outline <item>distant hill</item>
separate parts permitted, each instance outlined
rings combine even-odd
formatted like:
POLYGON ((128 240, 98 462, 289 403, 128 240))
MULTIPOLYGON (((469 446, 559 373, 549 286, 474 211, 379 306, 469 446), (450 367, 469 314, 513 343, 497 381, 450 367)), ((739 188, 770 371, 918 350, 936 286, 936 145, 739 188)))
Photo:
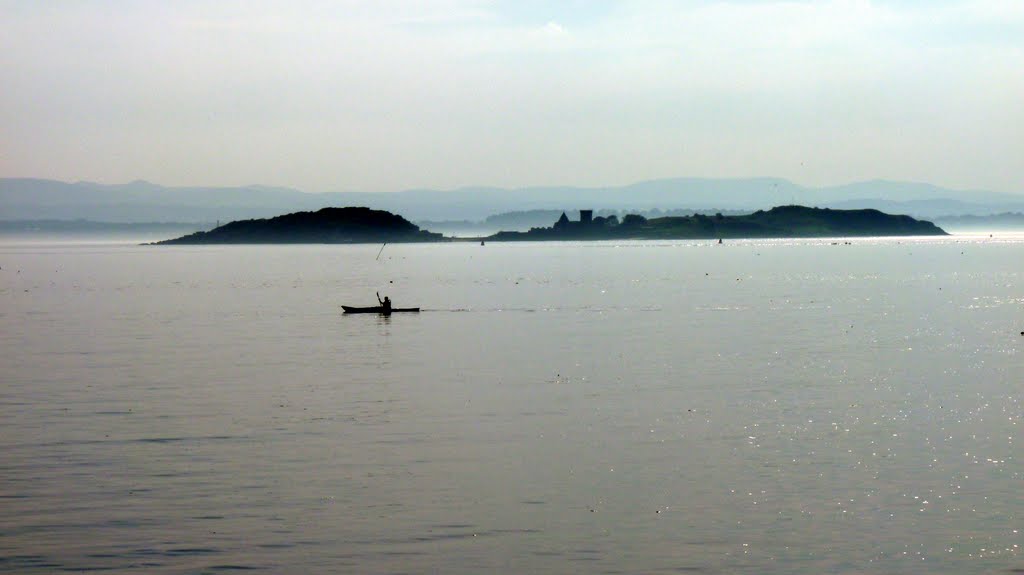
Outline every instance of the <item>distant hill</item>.
POLYGON ((141 181, 118 185, 105 185, 86 182, 72 183, 35 179, 0 179, 0 220, 65 220, 80 219, 115 223, 160 221, 165 222, 203 222, 273 216, 304 209, 317 209, 331 204, 326 198, 289 189, 254 186, 234 188, 199 187, 165 187, 141 181))
POLYGON ((164 236, 193 232, 205 228, 214 227, 213 224, 162 222, 117 223, 80 220, 18 220, 12 221, 0 220, 0 235, 76 236, 126 236, 151 235, 164 236))
POLYGON ((1024 230, 1024 213, 1005 213, 983 216, 971 215, 953 216, 936 219, 936 223, 940 225, 945 229, 955 231, 993 231, 1002 230, 1017 231, 1024 230))
MULTIPOLYGON (((501 231, 527 231, 532 228, 549 226, 564 210, 530 210, 501 213, 489 216, 480 223, 466 220, 456 221, 439 221, 423 220, 415 222, 423 228, 453 236, 485 236, 501 231)), ((625 210, 603 209, 594 211, 594 215, 606 217, 612 215, 619 217, 629 214, 641 215, 649 219, 670 216, 686 216, 702 213, 709 215, 716 213, 722 213, 726 215, 746 215, 754 210, 736 210, 720 209, 712 210, 674 209, 664 210, 654 208, 625 210)))
POLYGON ((153 221, 206 222, 268 217, 335 206, 363 206, 402 214, 415 221, 463 220, 480 222, 490 215, 514 211, 579 209, 610 210, 691 210, 702 211, 757 210, 788 204, 841 208, 870 208, 928 218, 940 216, 1024 211, 1024 195, 976 191, 949 190, 932 185, 878 180, 824 188, 809 188, 778 178, 719 179, 683 178, 655 180, 614 187, 540 187, 513 189, 478 187, 447 191, 417 190, 389 193, 343 192, 315 194, 289 189, 253 185, 241 187, 166 187, 143 181, 112 185, 85 182, 69 183, 40 179, 6 179, 0 179, 0 220, 62 220, 81 219, 110 222, 140 222, 153 221))
POLYGON ((404 218, 384 211, 373 210, 363 207, 347 207, 343 208, 324 208, 315 212, 298 212, 267 219, 258 219, 234 221, 206 232, 201 231, 178 238, 156 243, 169 245, 180 244, 249 244, 344 243, 415 242, 442 241, 441 235, 422 230, 404 218))

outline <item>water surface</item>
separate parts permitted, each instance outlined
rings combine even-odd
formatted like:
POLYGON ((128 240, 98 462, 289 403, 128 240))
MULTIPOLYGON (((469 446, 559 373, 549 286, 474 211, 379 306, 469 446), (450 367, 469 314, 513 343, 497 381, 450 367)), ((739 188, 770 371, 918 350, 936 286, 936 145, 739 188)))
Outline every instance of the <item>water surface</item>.
POLYGON ((0 250, 0 570, 23 573, 96 570, 161 573, 256 571, 302 573, 576 573, 953 573, 1021 570, 1021 467, 1018 459, 1024 308, 1021 275, 1023 237, 978 236, 920 239, 629 242, 403 245, 373 246, 148 247, 119 243, 6 242, 0 250), (400 306, 421 306, 421 314, 342 316, 339 305, 371 305, 378 290, 400 306))

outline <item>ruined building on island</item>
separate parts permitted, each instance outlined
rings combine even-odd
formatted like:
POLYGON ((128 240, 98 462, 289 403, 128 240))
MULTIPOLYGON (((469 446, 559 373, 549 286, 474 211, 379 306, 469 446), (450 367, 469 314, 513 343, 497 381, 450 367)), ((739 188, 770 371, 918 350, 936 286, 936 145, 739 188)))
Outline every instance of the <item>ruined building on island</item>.
POLYGON ((619 224, 617 216, 613 215, 606 217, 601 216, 594 218, 592 209, 579 210, 580 216, 579 221, 570 221, 564 211, 560 217, 554 224, 552 229, 562 232, 578 232, 591 229, 615 226, 619 224))

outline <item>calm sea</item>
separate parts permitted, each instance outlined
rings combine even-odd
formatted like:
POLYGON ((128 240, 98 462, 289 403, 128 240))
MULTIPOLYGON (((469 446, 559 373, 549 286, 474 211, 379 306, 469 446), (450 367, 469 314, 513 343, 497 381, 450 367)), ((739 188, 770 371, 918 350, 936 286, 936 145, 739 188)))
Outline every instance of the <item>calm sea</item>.
POLYGON ((147 247, 124 243, 4 242, 0 250, 0 571, 27 573, 104 570, 116 573, 669 573, 1007 573, 1024 571, 1024 470, 1020 458, 1024 361, 1024 236, 923 239, 632 242, 398 245, 364 246, 147 247), (421 306, 420 314, 342 316, 340 305, 372 305, 378 290, 400 306, 421 306))

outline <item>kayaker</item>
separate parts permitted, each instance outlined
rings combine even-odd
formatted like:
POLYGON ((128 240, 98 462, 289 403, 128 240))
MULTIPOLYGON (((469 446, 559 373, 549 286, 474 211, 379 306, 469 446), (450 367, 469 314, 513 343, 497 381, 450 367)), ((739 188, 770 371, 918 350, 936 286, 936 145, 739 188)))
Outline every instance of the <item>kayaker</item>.
POLYGON ((379 302, 382 307, 383 313, 390 313, 392 309, 391 301, 389 297, 385 296, 382 301, 378 291, 377 296, 379 302))

